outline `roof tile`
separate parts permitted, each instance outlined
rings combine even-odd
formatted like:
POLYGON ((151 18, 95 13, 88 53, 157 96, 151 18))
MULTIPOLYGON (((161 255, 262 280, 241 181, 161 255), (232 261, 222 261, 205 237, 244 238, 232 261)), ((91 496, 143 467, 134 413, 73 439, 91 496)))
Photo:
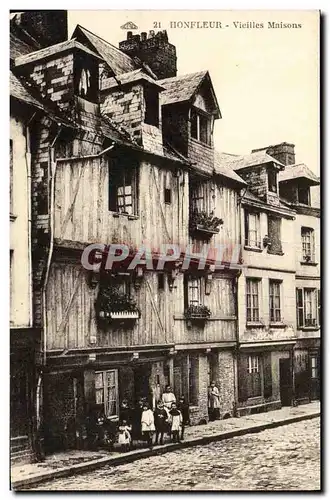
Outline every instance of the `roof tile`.
POLYGON ((161 85, 165 87, 165 91, 161 95, 162 105, 171 104, 175 102, 181 102, 189 100, 193 95, 203 79, 207 73, 207 71, 203 71, 194 73, 160 80, 158 81, 161 85))

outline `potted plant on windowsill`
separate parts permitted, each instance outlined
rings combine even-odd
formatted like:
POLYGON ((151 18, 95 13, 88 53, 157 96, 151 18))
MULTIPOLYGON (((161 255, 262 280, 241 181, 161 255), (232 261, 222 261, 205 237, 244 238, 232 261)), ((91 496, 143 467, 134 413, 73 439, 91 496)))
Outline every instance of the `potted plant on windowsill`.
POLYGON ((211 315, 211 311, 210 310, 207 306, 201 304, 197 305, 192 305, 192 304, 188 306, 184 312, 184 316, 188 321, 197 320, 205 321, 209 319, 211 315))
POLYGON ((101 289, 95 303, 96 310, 98 319, 105 322, 109 322, 115 320, 137 320, 140 316, 140 311, 135 301, 129 296, 110 287, 106 287, 101 289))
POLYGON ((203 233, 206 237, 206 235, 211 236, 215 234, 219 233, 219 226, 223 225, 223 220, 215 216, 213 211, 209 213, 202 211, 193 210, 190 214, 189 227, 191 233, 203 233))
POLYGON ((270 247, 272 242, 271 243, 271 238, 267 235, 265 235, 263 239, 263 244, 264 248, 268 248, 270 247))

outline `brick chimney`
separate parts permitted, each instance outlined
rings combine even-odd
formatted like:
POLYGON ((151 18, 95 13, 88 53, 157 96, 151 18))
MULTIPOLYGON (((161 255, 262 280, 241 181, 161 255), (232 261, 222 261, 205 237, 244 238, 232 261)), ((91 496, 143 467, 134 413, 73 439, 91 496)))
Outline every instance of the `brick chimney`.
POLYGON ((146 32, 142 32, 141 35, 133 35, 131 31, 127 32, 127 39, 119 43, 119 48, 128 55, 132 57, 137 57, 143 62, 147 63, 148 65, 155 74, 160 79, 173 77, 177 75, 177 63, 176 50, 175 46, 169 43, 166 30, 160 31, 156 33, 151 30, 148 35, 146 32))
POLYGON ((288 142, 284 142, 279 144, 262 148, 257 149, 253 149, 251 153, 265 150, 267 154, 271 156, 286 166, 295 164, 295 145, 287 143, 288 142))

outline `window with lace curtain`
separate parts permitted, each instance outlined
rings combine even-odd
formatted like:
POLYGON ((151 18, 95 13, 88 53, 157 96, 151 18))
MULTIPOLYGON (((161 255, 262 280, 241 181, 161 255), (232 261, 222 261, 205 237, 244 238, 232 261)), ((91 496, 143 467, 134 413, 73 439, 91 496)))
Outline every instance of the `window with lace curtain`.
POLYGON ((105 371, 95 372, 95 399, 97 405, 102 405, 104 409, 104 413, 106 417, 117 416, 119 413, 119 406, 118 383, 118 370, 107 370, 105 371))

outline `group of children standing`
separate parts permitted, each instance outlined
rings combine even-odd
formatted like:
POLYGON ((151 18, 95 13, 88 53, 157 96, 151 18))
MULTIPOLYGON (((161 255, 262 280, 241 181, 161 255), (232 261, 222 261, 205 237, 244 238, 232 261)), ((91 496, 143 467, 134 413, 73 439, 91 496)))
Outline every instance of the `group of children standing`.
POLYGON ((118 443, 127 449, 132 448, 132 441, 141 439, 145 440, 151 449, 153 445, 153 434, 155 433, 155 444, 164 444, 164 434, 169 434, 173 442, 179 442, 184 439, 184 430, 186 425, 189 425, 189 407, 182 396, 177 403, 170 386, 167 386, 160 401, 158 401, 154 412, 150 407, 149 403, 144 400, 140 400, 137 408, 131 410, 128 405, 128 401, 123 401, 121 407, 119 433, 118 443))

